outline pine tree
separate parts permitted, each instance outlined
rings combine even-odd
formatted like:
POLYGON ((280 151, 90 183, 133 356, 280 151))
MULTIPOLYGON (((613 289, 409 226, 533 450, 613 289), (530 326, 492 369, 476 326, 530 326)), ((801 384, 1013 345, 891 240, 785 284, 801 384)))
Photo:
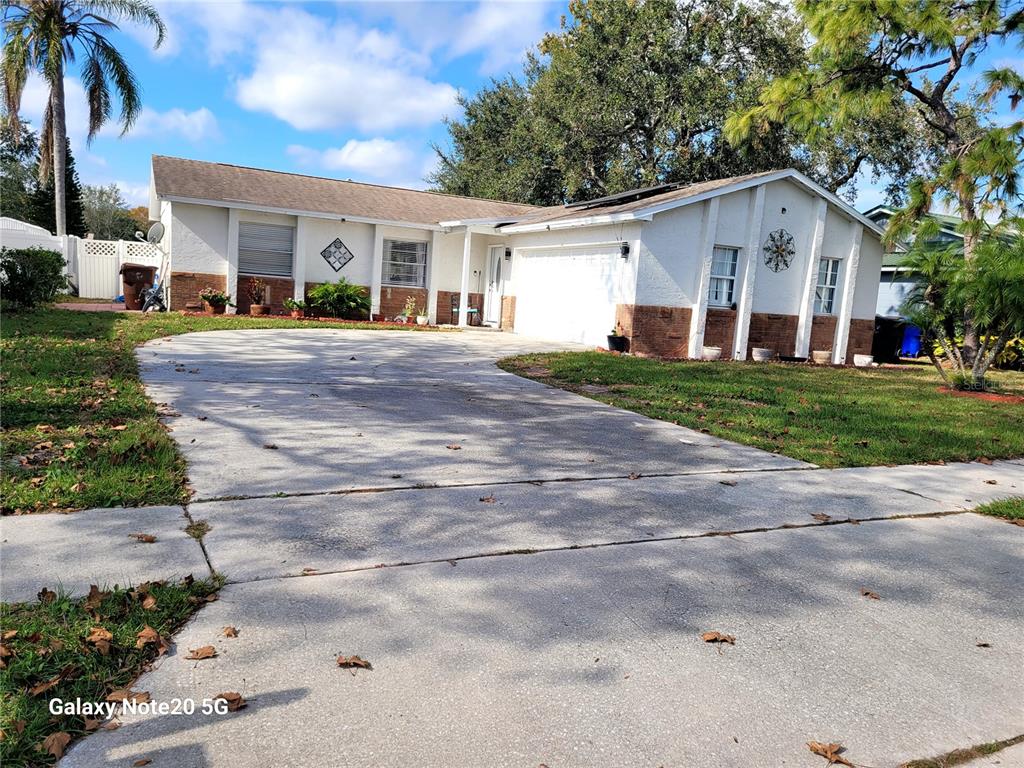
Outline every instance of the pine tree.
MULTIPOLYGON (((66 141, 67 160, 65 168, 66 212, 67 234, 84 237, 87 231, 82 200, 82 191, 69 141, 66 141)), ((45 185, 38 185, 29 196, 26 212, 29 217, 28 222, 45 228, 52 233, 56 232, 55 186, 52 173, 49 180, 45 185)))

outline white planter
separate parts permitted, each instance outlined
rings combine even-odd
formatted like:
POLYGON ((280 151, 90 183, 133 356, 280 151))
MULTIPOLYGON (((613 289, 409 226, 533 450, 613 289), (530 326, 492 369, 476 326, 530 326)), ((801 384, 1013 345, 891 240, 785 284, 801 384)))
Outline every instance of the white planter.
POLYGON ((832 354, 831 351, 825 350, 812 351, 812 359, 815 364, 826 365, 831 363, 832 354))
POLYGON ((715 346, 703 346, 702 351, 702 359, 710 361, 715 360, 720 360, 723 348, 715 346))
POLYGON ((416 325, 424 326, 428 324, 428 316, 424 315, 418 315, 416 318, 416 325))
POLYGON ((854 354, 854 365, 857 367, 869 367, 873 365, 873 355, 854 354))
POLYGON ((753 347, 751 353, 752 359, 756 362, 766 362, 771 361, 774 357, 774 350, 767 348, 763 348, 753 347))

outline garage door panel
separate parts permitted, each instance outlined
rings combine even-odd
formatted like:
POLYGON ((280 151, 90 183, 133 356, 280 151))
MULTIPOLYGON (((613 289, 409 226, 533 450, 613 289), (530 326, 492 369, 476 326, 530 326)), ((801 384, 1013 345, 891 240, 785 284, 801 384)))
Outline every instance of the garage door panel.
POLYGON ((520 254, 515 277, 516 290, 516 331, 525 335, 597 346, 606 344, 606 336, 614 325, 621 265, 617 248, 584 249, 580 248, 532 250, 520 254))

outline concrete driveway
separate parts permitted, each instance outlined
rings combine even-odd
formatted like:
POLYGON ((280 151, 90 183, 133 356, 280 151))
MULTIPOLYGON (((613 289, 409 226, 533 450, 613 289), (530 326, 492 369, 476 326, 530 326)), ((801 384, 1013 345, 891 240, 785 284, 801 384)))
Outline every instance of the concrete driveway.
MULTIPOLYGON (((153 399, 166 403, 173 435, 185 451, 196 499, 185 514, 211 523, 201 553, 230 583, 179 635, 175 650, 135 686, 160 701, 238 691, 251 703, 229 715, 125 717, 121 729, 94 734, 73 749, 62 766, 113 766, 148 758, 159 766, 825 766, 804 744, 809 740, 842 742, 852 762, 878 768, 1022 733, 1022 528, 962 511, 989 498, 1024 492, 1024 463, 827 471, 631 414, 503 373, 493 365, 497 357, 551 346, 486 332, 440 334, 283 330, 202 333, 149 343, 139 353, 153 399), (375 668, 350 672, 334 664, 337 654, 364 656, 375 668), (210 643, 219 649, 215 659, 187 662, 186 649, 210 643), (709 629, 734 635, 737 643, 719 648, 698 637, 709 629), (239 628, 239 638, 222 637, 227 625, 239 628)), ((72 516, 91 526, 106 511, 72 516)))

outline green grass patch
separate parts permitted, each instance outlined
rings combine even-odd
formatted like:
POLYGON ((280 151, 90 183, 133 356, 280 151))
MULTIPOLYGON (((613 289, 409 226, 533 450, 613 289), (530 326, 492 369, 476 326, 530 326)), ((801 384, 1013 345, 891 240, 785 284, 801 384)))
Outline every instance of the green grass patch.
MULTIPOLYGON (((693 428, 719 437, 827 467, 856 466, 1006 458, 1024 456, 1024 404, 950 395, 942 389, 938 375, 927 367, 858 369, 779 364, 671 362, 593 352, 528 355, 508 358, 498 363, 503 369, 661 420, 693 428)), ((1004 393, 1024 395, 1024 373, 995 372, 993 378, 1004 393)))
POLYGON ((914 760, 900 764, 899 768, 952 768, 977 759, 995 754, 1007 748, 1024 742, 1024 734, 1009 739, 981 744, 965 749, 959 749, 938 757, 914 760))
POLYGON ((999 500, 987 503, 972 510, 978 513, 1002 518, 1010 520, 1015 520, 1024 521, 1024 497, 1018 496, 999 500))
POLYGON ((70 701, 104 702, 113 691, 130 689, 132 683, 161 652, 161 642, 140 643, 139 633, 149 626, 164 640, 177 630, 200 607, 215 597, 219 582, 186 580, 180 583, 151 582, 133 589, 96 590, 87 597, 76 599, 44 591, 36 603, 0 604, 0 635, 2 643, 0 677, 0 731, 0 765, 37 766, 53 764, 55 758, 41 747, 46 740, 63 741, 62 733, 73 739, 99 727, 101 718, 51 714, 48 703, 55 698, 70 701))
MULTIPOLYGON (((197 331, 261 328, 381 329, 379 324, 353 322, 345 323, 234 316, 84 312, 48 308, 18 313, 3 313, 1 373, 3 438, 0 489, 3 514, 40 512, 99 507, 181 503, 187 500, 185 465, 139 380, 134 346, 152 339, 197 331)), ((413 331, 421 327, 411 325, 382 327, 413 331)))

